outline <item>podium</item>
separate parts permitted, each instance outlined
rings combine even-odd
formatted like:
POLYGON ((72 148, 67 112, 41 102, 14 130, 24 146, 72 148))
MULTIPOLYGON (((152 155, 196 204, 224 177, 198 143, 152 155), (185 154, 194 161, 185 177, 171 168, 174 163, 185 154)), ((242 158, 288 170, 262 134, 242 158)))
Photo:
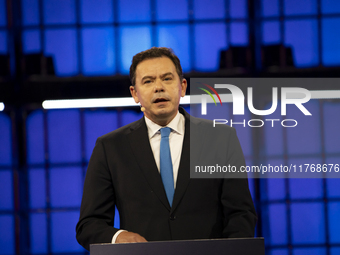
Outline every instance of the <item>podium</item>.
POLYGON ((90 245, 90 255, 154 255, 152 254, 159 255, 213 255, 265 255, 264 238, 236 238, 234 239, 215 239, 193 240, 167 241, 160 241, 141 243, 117 244, 94 244, 90 245))

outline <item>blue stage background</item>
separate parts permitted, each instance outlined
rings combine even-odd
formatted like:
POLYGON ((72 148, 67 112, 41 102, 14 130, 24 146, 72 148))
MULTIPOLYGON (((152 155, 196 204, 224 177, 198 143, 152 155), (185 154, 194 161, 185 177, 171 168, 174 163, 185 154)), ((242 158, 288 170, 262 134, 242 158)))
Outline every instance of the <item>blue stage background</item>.
MULTIPOLYGON (((172 47, 181 60, 184 72, 204 72, 217 71, 219 66, 219 51, 230 46, 247 46, 249 42, 249 20, 246 0, 174 0, 170 1, 154 0, 143 1, 137 0, 21 0, 22 25, 22 46, 24 53, 42 52, 54 57, 57 76, 66 77, 80 75, 88 76, 127 75, 133 54, 154 46, 172 47)), ((15 121, 9 111, 0 113, 0 255, 18 254, 17 239, 26 240, 28 249, 25 254, 73 254, 86 252, 75 240, 75 228, 79 215, 79 210, 86 167, 97 137, 140 118, 142 114, 137 109, 87 109, 49 110, 35 109, 25 116, 24 130, 26 139, 27 194, 20 189, 22 182, 17 182, 15 176, 19 160, 16 156, 13 130, 15 121), (23 219, 16 208, 18 199, 27 199, 27 233, 19 233, 17 227, 23 219)), ((340 181, 336 179, 264 179, 257 181, 250 179, 250 188, 260 216, 257 232, 264 236, 268 255, 331 255, 340 254, 340 181)), ((259 4, 261 34, 257 35, 262 45, 281 44, 292 47, 296 67, 340 66, 340 2, 336 0, 261 0, 259 4)), ((302 121, 299 125, 305 126, 315 139, 301 144, 304 134, 284 130, 281 126, 263 131, 265 139, 262 144, 261 155, 267 163, 278 164, 289 162, 304 162, 336 160, 340 163, 340 101, 314 100, 307 104, 318 113, 317 122, 302 121)), ((11 41, 6 16, 6 0, 0 0, 0 54, 9 54, 11 41)), ((248 164, 253 162, 253 135, 250 128, 238 128, 238 133, 248 164)), ((117 217, 114 225, 120 226, 117 217)), ((108 91, 107 97, 115 97, 108 91)))

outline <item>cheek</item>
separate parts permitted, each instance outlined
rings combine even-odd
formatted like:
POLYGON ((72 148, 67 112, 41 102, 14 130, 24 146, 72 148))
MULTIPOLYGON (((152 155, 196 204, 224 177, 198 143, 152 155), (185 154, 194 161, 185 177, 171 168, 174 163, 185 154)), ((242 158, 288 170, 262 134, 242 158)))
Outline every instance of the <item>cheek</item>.
POLYGON ((182 97, 183 95, 183 94, 182 90, 179 90, 178 93, 179 97, 182 97))
POLYGON ((185 92, 187 91, 184 90, 180 90, 180 94, 183 98, 185 96, 185 92))
POLYGON ((149 100, 148 99, 146 95, 142 94, 140 94, 138 98, 139 98, 140 102, 144 104, 147 104, 149 100))

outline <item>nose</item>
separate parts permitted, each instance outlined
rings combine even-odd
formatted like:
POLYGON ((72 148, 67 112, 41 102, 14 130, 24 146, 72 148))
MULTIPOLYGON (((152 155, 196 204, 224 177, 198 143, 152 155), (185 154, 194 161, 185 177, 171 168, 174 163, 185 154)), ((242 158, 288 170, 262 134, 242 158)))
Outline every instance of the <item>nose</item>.
POLYGON ((161 80, 159 79, 158 78, 155 82, 154 91, 155 93, 164 92, 164 86, 161 80))

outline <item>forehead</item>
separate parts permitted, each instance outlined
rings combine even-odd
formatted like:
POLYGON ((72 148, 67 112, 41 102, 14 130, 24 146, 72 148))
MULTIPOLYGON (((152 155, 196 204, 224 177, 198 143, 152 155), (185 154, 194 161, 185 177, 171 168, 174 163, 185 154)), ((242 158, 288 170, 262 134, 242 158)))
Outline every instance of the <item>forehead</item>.
POLYGON ((155 76, 170 72, 174 74, 175 76, 176 72, 176 69, 174 64, 170 58, 166 57, 161 57, 159 58, 154 58, 145 60, 138 64, 136 70, 136 78, 142 78, 145 76, 155 76))

